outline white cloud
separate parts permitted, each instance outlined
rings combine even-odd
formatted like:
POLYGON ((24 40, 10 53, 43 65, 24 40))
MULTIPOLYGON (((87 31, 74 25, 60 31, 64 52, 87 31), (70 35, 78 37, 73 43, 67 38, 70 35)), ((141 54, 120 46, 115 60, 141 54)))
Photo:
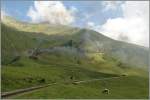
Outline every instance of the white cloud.
POLYGON ((139 44, 137 45, 149 46, 149 3, 146 1, 126 1, 126 2, 122 4, 123 17, 112 18, 107 20, 102 26, 98 25, 95 25, 93 28, 98 31, 102 33, 107 36, 117 40, 120 40, 132 43, 139 44))
POLYGON ((121 1, 103 1, 102 4, 104 7, 103 11, 114 10, 116 10, 118 6, 121 6, 119 5, 123 2, 121 1))
POLYGON ((51 23, 52 24, 59 24, 66 25, 72 23, 74 20, 75 19, 73 15, 74 15, 74 11, 75 12, 78 10, 74 7, 70 8, 72 9, 67 9, 63 4, 62 2, 58 1, 34 1, 34 6, 31 6, 27 14, 27 16, 29 16, 31 18, 32 22, 42 22, 42 21, 51 23))

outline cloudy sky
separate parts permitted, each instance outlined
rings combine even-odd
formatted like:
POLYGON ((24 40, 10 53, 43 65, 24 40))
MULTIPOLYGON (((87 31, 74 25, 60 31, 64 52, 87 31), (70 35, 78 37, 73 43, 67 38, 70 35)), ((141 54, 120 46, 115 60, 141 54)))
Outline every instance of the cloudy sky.
POLYGON ((1 2, 1 11, 2 15, 6 15, 15 17, 15 18, 20 20, 34 23, 45 22, 52 24, 72 25, 73 26, 89 28, 99 32, 107 36, 116 40, 126 41, 127 42, 136 44, 148 47, 149 45, 149 2, 147 1, 14 1, 6 0, 1 2))

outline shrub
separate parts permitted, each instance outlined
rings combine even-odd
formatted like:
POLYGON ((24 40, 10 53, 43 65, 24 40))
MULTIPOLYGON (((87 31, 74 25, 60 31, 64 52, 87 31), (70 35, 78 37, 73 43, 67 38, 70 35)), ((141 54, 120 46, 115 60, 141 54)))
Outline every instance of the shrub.
POLYGON ((47 81, 43 78, 38 81, 40 83, 45 83, 47 81))

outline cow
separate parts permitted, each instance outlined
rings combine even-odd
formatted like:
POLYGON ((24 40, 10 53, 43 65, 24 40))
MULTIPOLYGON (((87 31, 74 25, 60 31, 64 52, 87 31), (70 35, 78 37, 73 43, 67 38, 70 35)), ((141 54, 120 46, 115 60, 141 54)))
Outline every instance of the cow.
POLYGON ((101 92, 104 94, 109 94, 109 89, 106 89, 106 88, 101 92))

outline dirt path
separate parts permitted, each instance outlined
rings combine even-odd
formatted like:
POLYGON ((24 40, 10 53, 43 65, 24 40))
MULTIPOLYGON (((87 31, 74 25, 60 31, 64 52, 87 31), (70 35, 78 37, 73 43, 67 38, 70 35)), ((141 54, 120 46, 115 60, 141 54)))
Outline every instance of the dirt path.
POLYGON ((54 83, 44 85, 36 86, 28 88, 15 90, 16 91, 5 92, 1 94, 2 99, 3 98, 7 98, 11 96, 13 96, 19 94, 30 92, 34 90, 36 90, 47 87, 53 85, 67 83, 69 82, 71 84, 72 83, 76 84, 89 82, 102 80, 113 79, 117 78, 121 78, 122 76, 118 77, 111 77, 107 78, 93 79, 89 80, 77 81, 77 80, 72 82, 70 81, 66 82, 54 83))
POLYGON ((85 83, 94 81, 105 80, 110 79, 121 78, 119 77, 111 77, 109 78, 105 78, 97 79, 87 80, 74 82, 74 83, 78 83, 76 84, 81 83, 85 83))
POLYGON ((44 85, 36 86, 28 88, 15 90, 14 91, 6 92, 2 93, 1 96, 3 98, 8 97, 14 95, 16 95, 22 93, 27 92, 38 89, 50 86, 51 85, 53 85, 57 83, 52 83, 50 84, 44 85))

